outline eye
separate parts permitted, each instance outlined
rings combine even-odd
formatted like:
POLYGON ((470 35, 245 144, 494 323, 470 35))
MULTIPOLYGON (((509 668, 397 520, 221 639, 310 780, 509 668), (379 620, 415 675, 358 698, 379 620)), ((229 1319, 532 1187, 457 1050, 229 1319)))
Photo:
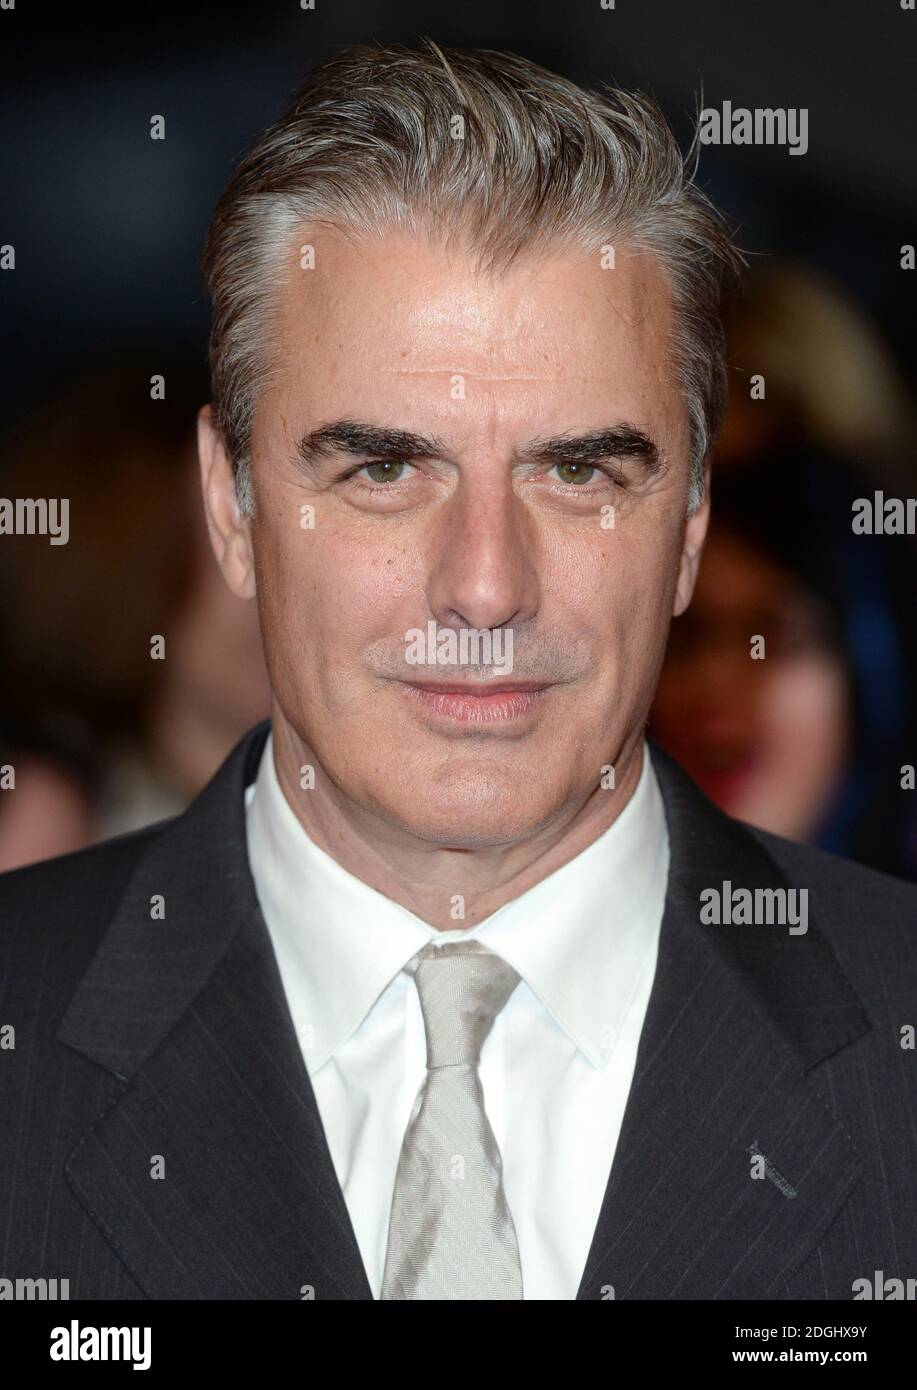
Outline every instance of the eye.
POLYGON ((395 459, 381 459, 372 461, 359 468, 358 473, 365 472, 370 481, 377 484, 383 484, 395 482, 400 480, 407 465, 404 461, 395 459))
POLYGON ((590 482, 597 470, 595 465, 581 462, 562 462, 554 465, 559 478, 564 484, 575 485, 582 485, 590 482))

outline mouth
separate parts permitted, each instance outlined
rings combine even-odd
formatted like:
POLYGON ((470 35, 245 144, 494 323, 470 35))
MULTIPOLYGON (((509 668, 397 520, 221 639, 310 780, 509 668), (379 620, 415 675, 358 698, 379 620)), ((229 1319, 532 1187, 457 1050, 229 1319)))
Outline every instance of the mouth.
POLYGON ((463 682, 399 682, 407 697, 420 704, 428 712, 444 718, 474 724, 491 724, 519 719, 528 714, 550 689, 549 684, 533 682, 497 682, 478 684, 463 682))

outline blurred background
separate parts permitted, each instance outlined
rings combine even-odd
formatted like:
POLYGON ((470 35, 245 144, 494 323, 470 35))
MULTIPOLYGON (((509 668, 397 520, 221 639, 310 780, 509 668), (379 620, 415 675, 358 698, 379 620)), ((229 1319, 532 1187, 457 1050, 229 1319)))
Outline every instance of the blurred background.
POLYGON ((15 247, 15 267, 0 271, 0 496, 69 497, 71 544, 54 547, 40 536, 0 536, 0 767, 15 767, 15 788, 0 789, 0 869, 66 851, 180 811, 269 704, 254 609, 226 591, 206 543, 194 462, 194 414, 207 397, 207 309, 197 264, 211 208, 241 151, 283 108, 309 66, 345 43, 379 40, 511 49, 586 84, 606 82, 653 91, 685 145, 699 105, 808 109, 810 146, 803 157, 780 147, 704 147, 699 178, 734 227, 751 263, 746 292, 727 307, 732 404, 714 464, 714 521, 693 607, 675 623, 650 729, 722 807, 752 823, 917 879, 917 794, 907 770, 917 760, 916 537, 853 534, 851 508, 857 497, 917 495, 915 319, 917 271, 902 268, 902 247, 917 243, 917 13, 893 0, 622 0, 505 6, 468 0, 460 6, 356 0, 210 5, 17 4, 0 12, 0 246, 15 247), (166 139, 150 140, 150 120, 163 115, 166 139), (153 637, 165 638, 167 660, 150 659, 153 637), (752 637, 765 637, 766 660, 752 658, 752 637), (150 399, 151 377, 164 378, 164 398, 150 399))

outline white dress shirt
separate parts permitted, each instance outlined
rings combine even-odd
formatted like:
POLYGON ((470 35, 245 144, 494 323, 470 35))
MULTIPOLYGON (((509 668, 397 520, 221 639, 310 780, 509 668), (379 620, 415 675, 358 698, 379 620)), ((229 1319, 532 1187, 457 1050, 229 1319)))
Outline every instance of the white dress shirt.
POLYGON ((253 878, 333 1160, 374 1297, 381 1290, 395 1173, 408 1118, 426 1069, 425 1039, 417 987, 402 967, 427 943, 477 938, 513 966, 522 977, 482 1047, 480 1073, 486 1110, 502 1156, 505 1192, 517 1233, 525 1299, 575 1299, 610 1173, 654 976, 670 851, 662 799, 646 747, 639 782, 625 809, 600 837, 568 863, 473 927, 441 932, 352 875, 311 840, 279 787, 269 736, 255 781, 246 790, 248 849, 253 878))

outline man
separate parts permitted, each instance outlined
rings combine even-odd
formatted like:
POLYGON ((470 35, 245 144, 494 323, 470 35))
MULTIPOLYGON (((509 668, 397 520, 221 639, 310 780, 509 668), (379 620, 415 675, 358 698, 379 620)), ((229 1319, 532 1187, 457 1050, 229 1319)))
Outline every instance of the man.
POLYGON ((853 1298, 857 1279, 917 1273, 915 1062, 905 1043, 917 1019, 914 888, 747 828, 723 816, 643 734, 671 619, 689 603, 708 518, 706 462, 726 395, 718 292, 739 259, 650 100, 617 92, 597 97, 514 56, 437 50, 350 49, 319 68, 236 171, 215 212, 204 261, 213 303, 213 407, 199 421, 203 493, 214 552, 230 589, 257 602, 272 690, 272 719, 250 732, 182 818, 3 879, 4 1023, 16 1039, 3 1055, 2 1275, 69 1277, 72 1298, 407 1299, 853 1298))

